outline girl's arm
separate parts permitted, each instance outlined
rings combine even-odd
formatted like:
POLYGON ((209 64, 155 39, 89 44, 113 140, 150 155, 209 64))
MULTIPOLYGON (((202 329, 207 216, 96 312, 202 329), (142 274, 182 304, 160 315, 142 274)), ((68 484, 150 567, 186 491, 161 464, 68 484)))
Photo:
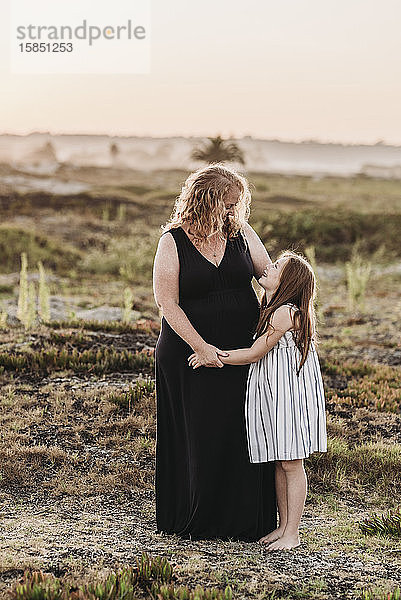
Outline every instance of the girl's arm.
POLYGON ((228 357, 221 357, 221 359, 224 364, 237 365, 243 365, 256 362, 271 350, 276 345, 280 338, 284 335, 285 331, 275 327, 274 331, 269 335, 266 333, 256 339, 251 348, 228 350, 228 357))
MULTIPOLYGON (((252 346, 253 347, 233 350, 227 350, 228 357, 220 356, 220 360, 225 364, 236 365, 243 365, 256 362, 271 350, 277 343, 284 333, 293 327, 292 316, 291 309, 287 306, 281 306, 275 311, 271 320, 274 329, 269 335, 266 333, 256 339, 252 346)), ((197 354, 196 352, 188 358, 189 363, 194 369, 200 366, 197 354)))

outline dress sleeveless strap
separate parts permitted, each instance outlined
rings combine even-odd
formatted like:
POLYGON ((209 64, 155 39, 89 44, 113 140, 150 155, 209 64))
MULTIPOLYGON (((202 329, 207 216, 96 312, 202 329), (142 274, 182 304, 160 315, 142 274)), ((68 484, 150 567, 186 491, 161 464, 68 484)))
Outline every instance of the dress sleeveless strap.
MULTIPOLYGON (((297 306, 295 304, 291 303, 287 303, 282 305, 282 306, 286 306, 290 308, 290 309, 294 309, 299 310, 297 306)), ((284 337, 286 337, 288 332, 289 333, 290 333, 293 338, 293 332, 296 331, 292 328, 285 333, 284 337)))
POLYGON ((239 236, 242 242, 243 248, 244 246, 244 250, 246 253, 249 249, 249 246, 245 235, 242 229, 239 232, 239 236))

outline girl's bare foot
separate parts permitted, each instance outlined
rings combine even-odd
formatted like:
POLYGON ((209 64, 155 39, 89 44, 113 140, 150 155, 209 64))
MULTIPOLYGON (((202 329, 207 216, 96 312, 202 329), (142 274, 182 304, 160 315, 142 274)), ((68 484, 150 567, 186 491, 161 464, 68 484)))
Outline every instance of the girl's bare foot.
POLYGON ((267 549, 269 552, 277 550, 289 550, 298 547, 300 544, 300 540, 298 536, 284 535, 278 539, 274 542, 269 545, 267 549))
POLYGON ((283 535, 284 531, 284 527, 279 527, 274 530, 265 536, 258 540, 258 543, 265 544, 269 544, 279 539, 283 535))

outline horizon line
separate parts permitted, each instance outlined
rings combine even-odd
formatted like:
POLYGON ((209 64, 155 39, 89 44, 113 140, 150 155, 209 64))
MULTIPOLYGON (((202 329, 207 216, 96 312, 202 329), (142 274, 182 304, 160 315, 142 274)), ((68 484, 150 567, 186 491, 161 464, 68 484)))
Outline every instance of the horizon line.
MULTIPOLYGON (((150 134, 146 135, 128 134, 96 133, 74 132, 53 132, 46 130, 42 131, 38 130, 33 130, 28 133, 20 133, 4 131, 0 132, 0 136, 28 137, 34 135, 96 137, 124 138, 153 139, 173 139, 177 138, 190 139, 207 139, 217 137, 222 134, 208 135, 185 135, 181 134, 167 135, 154 135, 150 134)), ((257 137, 250 134, 239 136, 220 136, 226 140, 236 140, 251 139, 258 141, 277 142, 286 144, 303 144, 312 143, 322 145, 359 146, 374 146, 401 147, 401 142, 397 143, 389 142, 382 138, 377 139, 373 142, 362 142, 358 141, 352 142, 325 140, 314 138, 290 139, 257 137)))

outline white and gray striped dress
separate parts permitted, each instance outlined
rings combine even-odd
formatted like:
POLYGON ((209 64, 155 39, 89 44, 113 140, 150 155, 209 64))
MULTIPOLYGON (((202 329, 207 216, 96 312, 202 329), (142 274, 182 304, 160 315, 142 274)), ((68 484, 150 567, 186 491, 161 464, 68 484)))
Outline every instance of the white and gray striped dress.
POLYGON ((257 362, 250 365, 248 377, 245 410, 249 456, 252 463, 258 463, 279 460, 291 460, 304 458, 316 451, 327 452, 327 443, 325 405, 324 391, 319 362, 313 342, 298 378, 296 374, 301 355, 295 344, 291 330, 287 331, 273 348, 257 362))

